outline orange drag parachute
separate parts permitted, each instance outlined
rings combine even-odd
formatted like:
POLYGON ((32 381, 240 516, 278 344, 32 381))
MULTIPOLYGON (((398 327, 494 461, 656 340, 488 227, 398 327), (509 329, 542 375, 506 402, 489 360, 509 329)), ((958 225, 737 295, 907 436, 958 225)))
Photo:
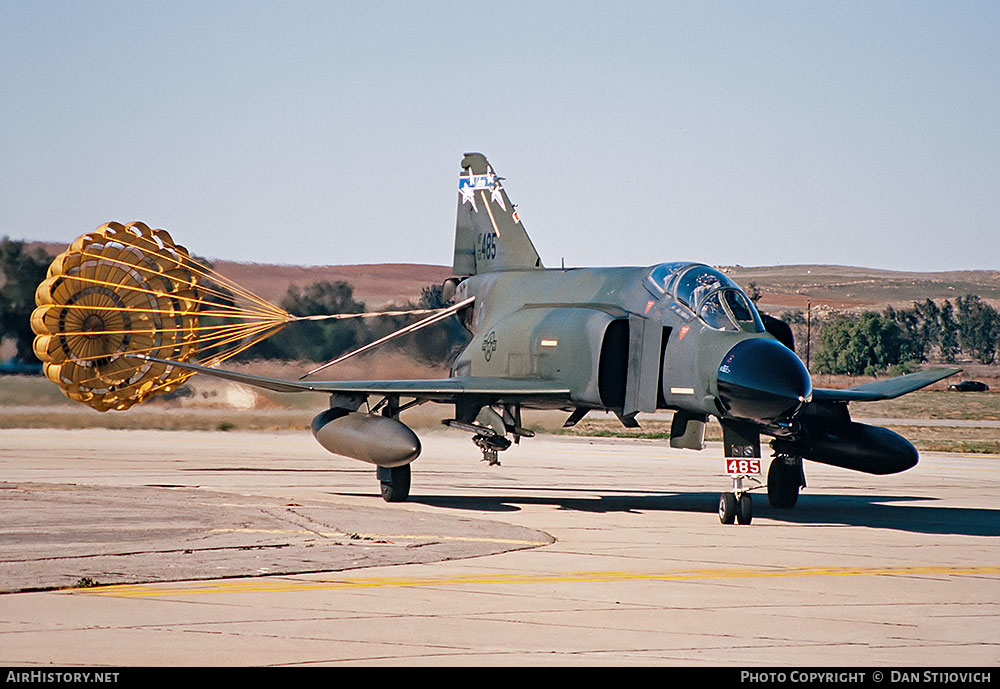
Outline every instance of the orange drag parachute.
POLYGON ((30 322, 35 333, 34 352, 43 363, 45 375, 69 397, 101 411, 124 410, 159 393, 170 391, 193 374, 168 365, 147 361, 138 354, 179 361, 195 358, 210 366, 235 355, 279 330, 295 317, 232 282, 195 259, 164 230, 152 230, 140 221, 123 225, 112 221, 77 239, 66 251, 55 258, 36 292, 36 307, 30 322))

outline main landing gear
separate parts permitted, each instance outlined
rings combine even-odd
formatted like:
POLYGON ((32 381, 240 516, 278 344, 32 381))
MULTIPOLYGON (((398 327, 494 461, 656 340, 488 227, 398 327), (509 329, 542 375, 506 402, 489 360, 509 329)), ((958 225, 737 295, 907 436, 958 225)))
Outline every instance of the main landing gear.
MULTIPOLYGON (((521 427, 520 407, 516 405, 504 405, 499 413, 490 406, 462 408, 456 407, 456 414, 460 419, 449 419, 442 421, 444 425, 473 433, 473 443, 482 451, 483 460, 493 467, 500 464, 498 453, 509 448, 522 437, 533 437, 535 433, 521 427), (513 434, 513 440, 509 439, 508 434, 513 434)), ((411 482, 410 464, 396 467, 378 467, 377 472, 382 498, 387 502, 404 502, 408 500, 411 482)), ((399 412, 412 406, 415 402, 399 407, 398 398, 387 397, 374 410, 381 410, 383 416, 398 417, 399 412)))
POLYGON ((405 502, 409 496, 411 481, 411 466, 407 464, 402 466, 390 468, 380 466, 377 470, 377 475, 380 482, 382 499, 388 502, 405 502))
POLYGON ((767 478, 767 493, 769 502, 772 507, 783 509, 790 509, 796 504, 800 488, 806 486, 801 457, 785 455, 776 455, 771 461, 767 478))
MULTIPOLYGON (((377 477, 380 483, 380 489, 383 500, 387 502, 406 502, 409 496, 411 484, 411 470, 410 463, 395 467, 377 466, 377 477)), ((400 412, 420 403, 420 400, 414 400, 404 405, 400 405, 399 396, 387 396, 371 411, 374 413, 380 411, 383 416, 398 420, 400 412)))

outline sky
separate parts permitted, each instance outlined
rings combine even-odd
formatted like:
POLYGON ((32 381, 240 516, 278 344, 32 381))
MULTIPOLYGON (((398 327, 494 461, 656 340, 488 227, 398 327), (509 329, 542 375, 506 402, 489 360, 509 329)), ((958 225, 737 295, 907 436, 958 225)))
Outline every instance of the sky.
POLYGON ((317 265, 397 262, 451 265, 459 165, 465 151, 482 151, 500 176, 546 266, 639 265, 686 259, 716 265, 837 264, 919 271, 1000 268, 1000 3, 991 1, 683 2, 240 2, 0 0, 0 236, 66 242, 110 220, 139 221, 168 230, 176 241, 200 256, 251 262, 317 265))

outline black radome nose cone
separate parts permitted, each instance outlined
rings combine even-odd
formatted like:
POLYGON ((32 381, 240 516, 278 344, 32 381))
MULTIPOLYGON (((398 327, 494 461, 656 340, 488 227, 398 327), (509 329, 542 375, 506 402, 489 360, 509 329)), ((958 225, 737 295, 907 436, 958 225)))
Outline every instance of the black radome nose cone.
POLYGON ((811 380, 808 372, 799 358, 789 349, 775 340, 764 338, 745 339, 735 345, 724 358, 718 369, 718 388, 721 401, 727 412, 727 416, 764 422, 776 421, 794 414, 802 404, 810 399, 812 392, 811 380))

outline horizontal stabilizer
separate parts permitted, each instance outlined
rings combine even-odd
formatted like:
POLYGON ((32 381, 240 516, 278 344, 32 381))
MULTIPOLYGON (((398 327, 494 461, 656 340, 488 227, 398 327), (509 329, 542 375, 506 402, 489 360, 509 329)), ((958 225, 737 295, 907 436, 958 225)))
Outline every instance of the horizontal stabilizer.
POLYGON ((813 389, 813 402, 853 402, 875 401, 893 399, 925 387, 960 372, 962 369, 942 367, 918 372, 843 389, 813 389))

